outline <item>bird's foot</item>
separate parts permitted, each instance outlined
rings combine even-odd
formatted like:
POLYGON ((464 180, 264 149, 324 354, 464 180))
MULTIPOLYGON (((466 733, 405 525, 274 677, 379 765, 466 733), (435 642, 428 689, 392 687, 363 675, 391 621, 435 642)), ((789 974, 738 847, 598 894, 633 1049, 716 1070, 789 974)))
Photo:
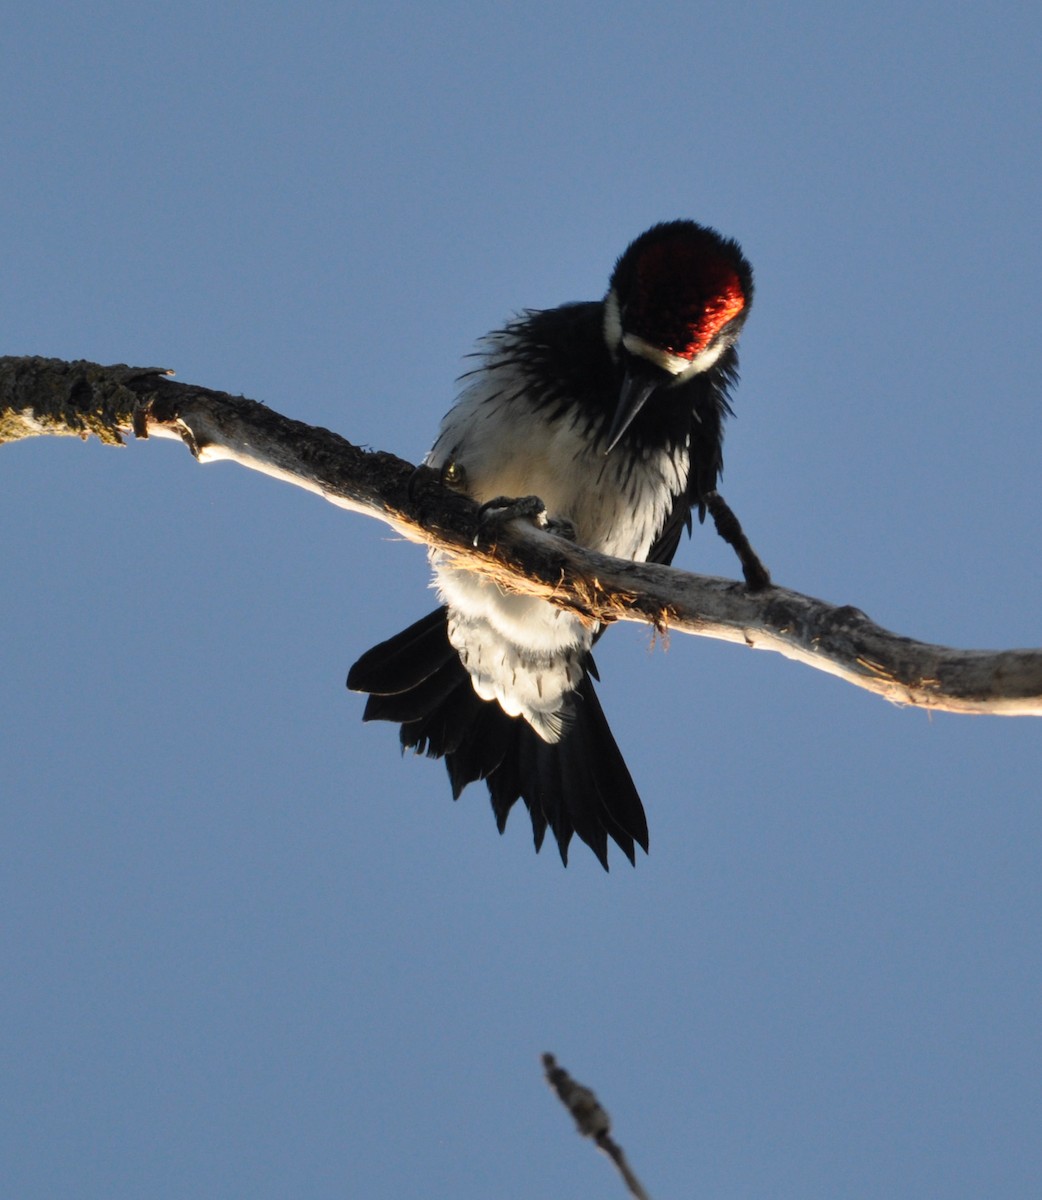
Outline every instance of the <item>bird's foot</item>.
POLYGON ((445 487, 452 491, 466 494, 466 474, 463 467, 453 462, 449 462, 440 468, 435 468, 425 464, 415 467, 409 477, 407 484, 407 495, 409 502, 417 510, 419 522, 423 526, 428 525, 428 515, 432 512, 437 512, 439 503, 438 488, 445 487))
POLYGON ((549 518, 548 516, 545 526, 546 531, 571 542, 577 542, 577 531, 575 525, 570 521, 564 518, 549 518))
POLYGON ((408 480, 407 493, 410 500, 414 502, 425 485, 436 483, 455 491, 463 493, 466 489, 466 471, 460 464, 451 461, 439 468, 434 468, 424 463, 414 468, 408 480))
POLYGON ((487 545, 494 541, 496 535, 508 522, 520 519, 532 521, 538 528, 573 541, 576 536, 574 525, 567 520, 550 518, 541 499, 535 495, 517 498, 498 497, 480 506, 478 517, 478 528, 474 540, 474 546, 487 545))
POLYGON ((423 487, 428 484, 440 481, 438 472, 425 464, 421 464, 413 469, 407 483, 407 496, 410 502, 415 504, 420 501, 423 487))
POLYGON ((753 561, 743 563, 743 572, 748 590, 755 593, 766 590, 774 585, 768 570, 754 554, 753 561))
POLYGON ((773 586, 770 574, 750 544, 737 518, 721 495, 715 489, 704 496, 704 502, 713 519, 718 533, 735 551, 741 564, 747 587, 752 592, 761 592, 773 586))

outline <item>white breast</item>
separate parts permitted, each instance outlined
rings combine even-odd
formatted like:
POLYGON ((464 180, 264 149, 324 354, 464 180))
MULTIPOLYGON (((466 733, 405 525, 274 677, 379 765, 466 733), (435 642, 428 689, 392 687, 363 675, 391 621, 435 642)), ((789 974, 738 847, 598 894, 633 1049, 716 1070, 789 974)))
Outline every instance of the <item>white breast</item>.
POLYGON ((530 381, 516 365, 507 362, 481 371, 443 421, 439 436, 426 461, 437 469, 452 461, 464 469, 466 492, 481 503, 502 496, 539 495, 550 516, 572 521, 580 544, 620 557, 644 559, 670 511, 675 497, 685 489, 689 466, 689 448, 645 450, 635 464, 623 446, 606 456, 605 439, 614 397, 606 397, 603 420, 592 430, 587 416, 581 411, 550 421, 550 409, 533 403, 530 381))
MULTIPOLYGON (((635 464, 622 446, 608 456, 603 452, 613 397, 607 397, 603 421, 591 428, 587 415, 579 411, 550 420, 552 409, 533 402, 531 380, 512 362, 493 364, 477 374, 447 416, 426 462, 438 470, 451 462, 462 468, 466 492, 481 503, 500 497, 540 496, 550 516, 572 522, 579 543, 611 555, 643 560, 686 482, 689 448, 646 451, 635 464)), ((524 716, 546 742, 561 737, 563 698, 578 685, 596 628, 543 601, 504 592, 493 583, 451 565, 443 556, 432 554, 436 588, 450 611, 449 634, 480 696, 497 700, 508 714, 524 716)))

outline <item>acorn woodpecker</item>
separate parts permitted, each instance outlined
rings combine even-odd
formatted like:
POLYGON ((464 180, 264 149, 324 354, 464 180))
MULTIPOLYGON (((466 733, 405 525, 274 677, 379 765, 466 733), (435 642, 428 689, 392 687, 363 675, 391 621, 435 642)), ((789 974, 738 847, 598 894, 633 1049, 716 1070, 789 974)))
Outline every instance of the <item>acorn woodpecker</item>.
MULTIPOLYGON (((504 497, 539 497, 550 520, 570 527, 578 544, 631 560, 670 563, 695 510, 703 521, 707 510, 739 555, 749 587, 766 587, 770 579, 715 486, 722 467, 722 426, 737 373, 736 342, 749 310, 753 289, 751 268, 736 242, 688 219, 658 224, 637 238, 617 260, 605 299, 528 312, 483 338, 456 404, 445 417, 425 465, 479 502, 512 516, 504 497)), ((445 761, 455 799, 469 782, 485 779, 500 832, 518 798, 529 810, 537 851, 549 825, 565 863, 573 832, 589 845, 606 869, 609 835, 633 863, 635 843, 647 850, 649 834, 641 801, 594 692, 592 648, 600 627, 537 598, 510 593, 437 553, 431 553, 436 585, 443 607, 362 656, 349 672, 348 688, 370 694, 363 719, 399 722, 401 746, 445 761)))

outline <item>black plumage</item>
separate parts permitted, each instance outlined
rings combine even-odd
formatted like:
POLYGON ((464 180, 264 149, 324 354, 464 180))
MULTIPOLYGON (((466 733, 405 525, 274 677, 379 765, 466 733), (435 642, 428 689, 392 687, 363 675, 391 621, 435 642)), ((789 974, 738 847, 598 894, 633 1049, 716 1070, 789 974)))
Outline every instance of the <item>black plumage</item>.
MULTIPOLYGON (((722 438, 730 388, 737 378, 736 342, 752 298, 752 272, 736 243, 690 221, 656 226, 636 240, 617 262, 606 299, 526 312, 485 338, 426 463, 438 470, 453 463, 474 499, 539 494, 551 516, 572 522, 580 543, 610 554, 669 564, 693 518, 711 512, 722 535, 737 548, 750 584, 763 587, 769 579, 716 488, 722 465, 722 438)), ((550 828, 565 862, 573 834, 589 845, 606 869, 610 838, 633 863, 636 845, 648 849, 648 830, 642 803, 594 692, 591 650, 598 629, 539 600, 509 596, 436 554, 431 557, 445 606, 363 655, 349 672, 348 687, 369 694, 364 719, 398 722, 402 748, 445 760, 454 798, 470 783, 485 780, 500 832, 518 799, 528 808, 537 850, 550 828)))

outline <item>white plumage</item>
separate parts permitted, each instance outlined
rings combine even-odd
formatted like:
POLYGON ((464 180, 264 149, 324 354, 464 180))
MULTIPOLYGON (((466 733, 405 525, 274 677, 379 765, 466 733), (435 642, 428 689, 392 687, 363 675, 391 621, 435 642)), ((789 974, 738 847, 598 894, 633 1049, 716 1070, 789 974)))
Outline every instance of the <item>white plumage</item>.
MULTIPOLYGON (((548 422, 544 406, 554 398, 539 395, 540 383, 527 372, 520 358, 517 335, 509 330, 484 339, 484 361, 445 418, 426 464, 441 471, 451 462, 461 469, 466 492, 481 504, 500 497, 539 496, 550 518, 571 521, 579 543, 606 554, 643 560, 687 481, 689 466, 688 446, 674 450, 648 449, 637 457, 606 453, 606 436, 616 397, 606 395, 603 420, 591 430, 588 414, 577 409, 548 422)), ((449 638, 465 665, 479 697, 497 700, 510 716, 523 716, 547 743, 558 742, 565 727, 563 700, 578 685, 597 627, 536 598, 508 593, 492 582, 453 566, 445 556, 433 553, 436 591, 449 609, 449 638)))

